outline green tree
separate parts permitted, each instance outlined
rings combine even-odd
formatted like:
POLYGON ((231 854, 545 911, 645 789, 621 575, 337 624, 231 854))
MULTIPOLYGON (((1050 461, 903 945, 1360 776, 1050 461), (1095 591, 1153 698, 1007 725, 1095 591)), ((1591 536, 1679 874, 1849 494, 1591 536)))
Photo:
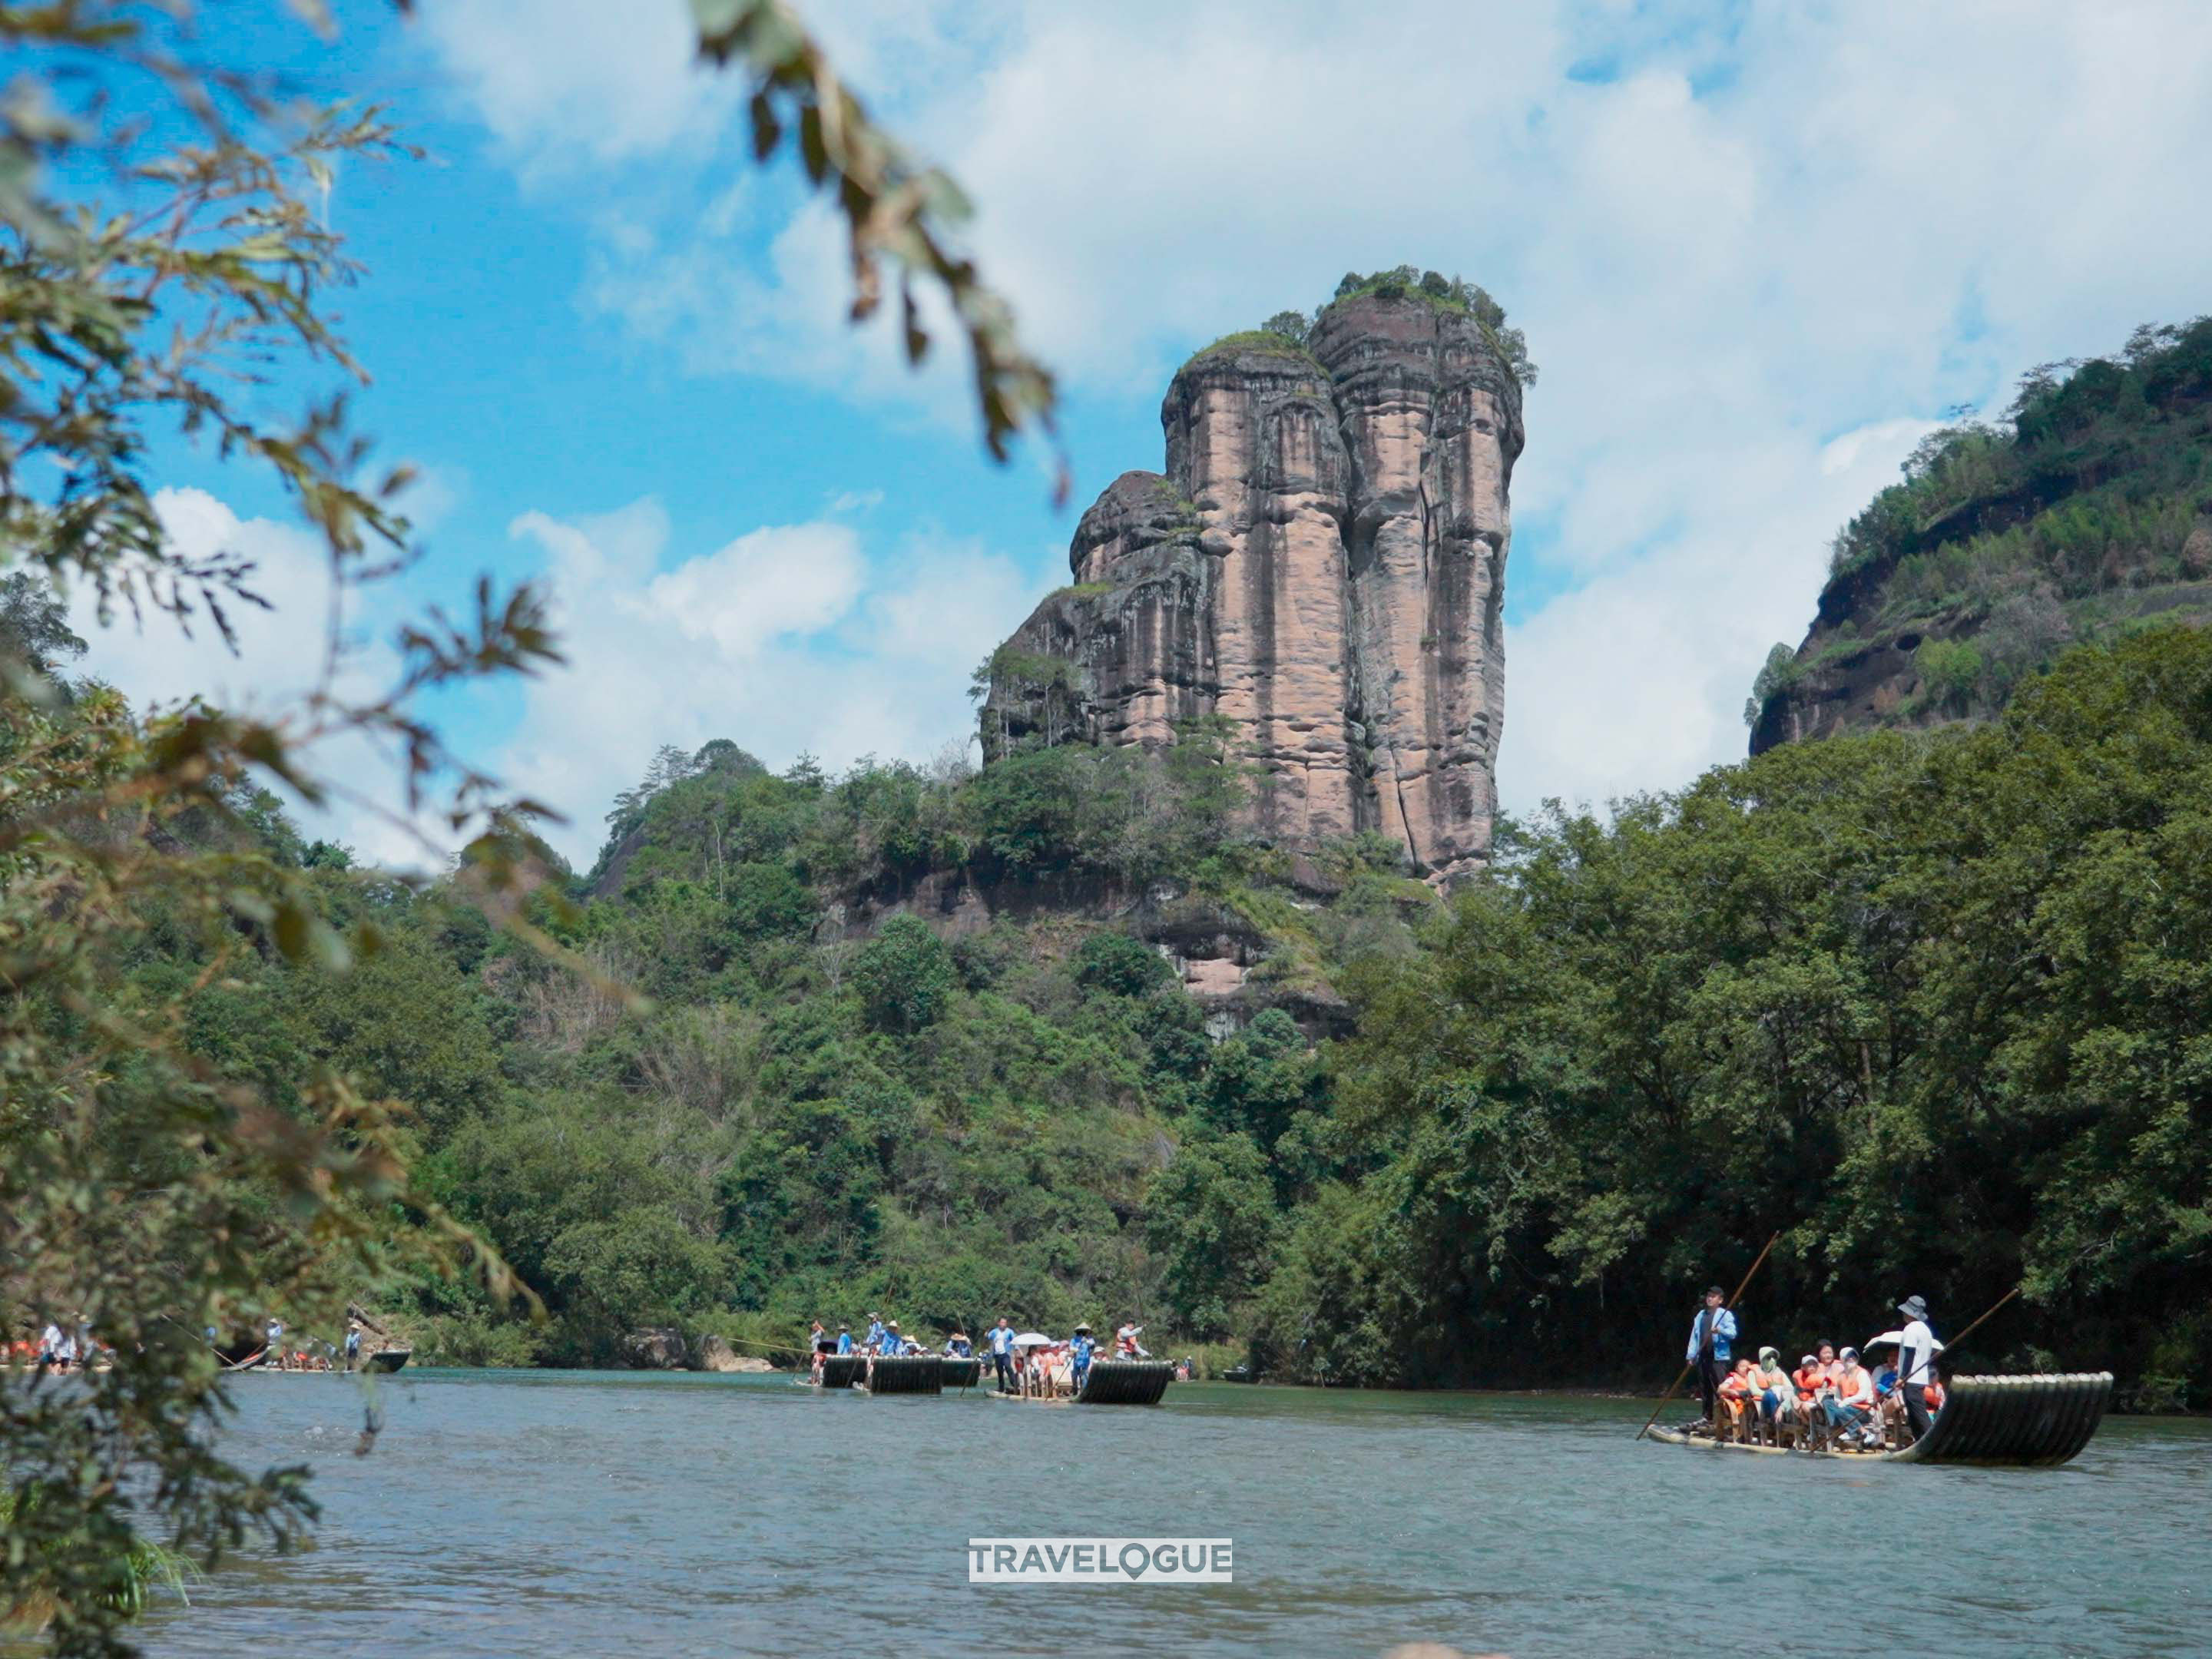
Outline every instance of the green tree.
POLYGON ((950 950, 927 925, 913 916, 892 917, 859 952, 852 968, 852 981, 869 1024, 880 1030, 911 1035, 937 1022, 957 990, 957 976, 950 950))
POLYGON ((1185 1144, 1147 1188, 1146 1235, 1148 1247, 1159 1260, 1161 1293, 1178 1320, 1179 1328, 1201 1340, 1218 1340, 1232 1334, 1236 1309, 1271 1267, 1269 1248, 1277 1228, 1277 1212, 1264 1156, 1247 1135, 1234 1133, 1185 1144))
MULTIPOLYGON (((257 1531, 289 1544, 313 1516, 301 1470, 246 1471, 219 1440, 226 1395, 198 1332, 282 1313, 295 1328, 336 1329, 348 1294, 398 1270, 429 1275, 473 1262, 495 1303, 511 1291, 504 1264, 449 1219, 408 1169, 415 1138, 336 1073, 286 1077, 286 1102, 191 1048, 232 979, 250 990, 266 957, 322 974, 378 960, 386 933, 370 906, 335 927, 336 895, 296 845, 278 848, 259 788, 281 781, 313 805, 331 793, 312 763, 318 743, 349 735, 384 741, 405 761, 412 807, 437 809, 468 842, 451 893, 490 908, 511 936, 559 957, 534 887, 550 869, 529 830, 534 812, 448 749, 419 708, 438 690, 556 660, 538 594, 483 583, 462 621, 433 616, 399 629, 396 680, 362 696, 335 676, 281 718, 251 721, 199 705, 149 721, 97 686, 64 702, 16 671, 0 678, 0 962, 15 994, 0 1001, 0 1246, 8 1316, 80 1316, 125 1359, 80 1390, 0 1373, 7 1449, 0 1516, 0 1607, 42 1609, 58 1652, 118 1654, 135 1599, 113 1593, 149 1525, 205 1554, 257 1531)), ((377 471, 349 426, 345 386, 360 376, 326 309, 330 290, 356 277, 316 200, 337 169, 407 154, 375 111, 349 104, 316 111, 225 60, 239 37, 175 6, 64 0, 0 12, 12 78, 0 106, 0 552, 9 657, 50 671, 76 647, 40 585, 58 577, 114 611, 228 635, 234 608, 259 602, 238 558, 185 559, 161 531, 149 459, 156 435, 199 436, 289 494, 321 541, 342 597, 411 550, 398 502, 407 470, 377 471), (283 418, 272 387, 311 386, 297 416, 283 418)), ((702 51, 741 68, 758 158, 789 142, 848 227, 859 312, 879 303, 887 271, 898 285, 910 356, 927 349, 915 287, 945 295, 970 349, 986 442, 1000 455, 1015 431, 1050 427, 1051 379, 1020 347, 1006 307, 947 241, 960 197, 878 129, 781 0, 733 0, 702 9, 702 51)), ((394 1030, 366 1057, 412 1073, 394 1030)))

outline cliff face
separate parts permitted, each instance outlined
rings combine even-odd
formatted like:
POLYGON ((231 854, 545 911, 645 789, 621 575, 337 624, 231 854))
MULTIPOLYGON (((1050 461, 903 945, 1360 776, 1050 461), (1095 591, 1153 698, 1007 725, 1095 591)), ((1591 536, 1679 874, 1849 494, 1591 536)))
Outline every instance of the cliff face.
POLYGON ((1048 597, 996 657, 982 724, 987 760, 1025 738, 1160 745, 1173 742, 1176 722, 1211 714, 1227 721, 1232 746, 1256 766, 1256 828, 1294 849, 1367 830, 1400 840, 1423 875, 1443 882, 1479 866, 1488 850, 1504 686, 1501 611, 1511 467, 1523 444, 1519 386, 1472 317, 1419 298, 1357 295, 1323 311, 1304 348, 1246 336, 1196 356, 1177 374, 1163 404, 1166 471, 1124 473, 1083 517, 1070 550, 1074 586, 1048 597))

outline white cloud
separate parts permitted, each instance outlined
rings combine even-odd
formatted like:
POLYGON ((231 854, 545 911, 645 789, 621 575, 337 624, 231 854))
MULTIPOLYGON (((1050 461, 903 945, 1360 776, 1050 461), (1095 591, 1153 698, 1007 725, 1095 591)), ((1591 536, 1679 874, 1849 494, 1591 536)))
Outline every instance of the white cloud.
MULTIPOLYGON (((263 519, 242 520, 222 501, 199 489, 166 489, 154 501, 173 551, 187 559, 236 558, 252 562, 244 585, 267 605, 229 601, 223 605, 235 643, 228 643, 204 611, 188 619, 189 631, 165 613, 149 611, 136 620, 122 607, 103 625, 89 588, 72 595, 72 623, 90 647, 78 671, 115 685, 142 711, 173 707, 195 694, 235 713, 283 721, 295 736, 304 732, 305 699, 319 687, 349 700, 373 697, 393 683, 398 662, 390 647, 375 637, 358 594, 350 595, 334 642, 331 631, 332 575, 324 543, 302 526, 263 519)), ((373 860, 410 867, 434 861, 435 835, 426 818, 413 825, 381 817, 351 800, 335 799, 324 810, 292 803, 308 834, 343 838, 373 860)), ((358 735, 339 735, 314 743, 301 753, 307 771, 395 811, 403 799, 398 770, 390 758, 358 735)))
MULTIPOLYGON (((2212 11, 2192 1, 1747 8, 1536 3, 1474 13, 1443 0, 1372 9, 1229 0, 1211 6, 815 8, 865 91, 873 76, 905 131, 947 163, 982 205, 974 239, 987 272, 1012 292, 1029 337, 1078 392, 1149 394, 1190 343, 1326 294, 1341 270, 1412 260, 1484 281, 1509 305, 1543 368, 1515 491, 1517 515, 1547 551, 1541 591, 1565 590, 1514 628, 1502 785, 1509 802, 1672 784, 1743 749, 1740 703, 1766 646, 1809 617, 1827 539, 1944 404, 1990 399, 2027 363, 2112 347, 2136 322, 2194 315, 2212 259, 2212 216, 2194 210, 2212 143, 2212 11)), ((966 423, 956 350, 916 382, 882 331, 849 331, 836 228, 818 205, 781 225, 776 192, 731 193, 726 146, 692 189, 626 200, 622 219, 595 218, 593 301, 701 372, 778 375, 966 423)), ((599 52, 540 27, 506 34, 495 67, 473 40, 506 16, 484 0, 457 0, 455 67, 524 167, 702 155, 718 108, 672 46, 622 40, 599 52)))
POLYGON ((516 160, 537 175, 631 160, 708 142, 736 100, 734 80, 696 63, 696 38, 685 5, 640 0, 455 0, 424 9, 420 26, 463 97, 516 160))
POLYGON ((1508 703, 1498 766, 1501 805, 1525 816, 1548 797, 1595 808, 1631 793, 1677 787, 1716 760, 1741 755, 1747 736, 1740 714, 1753 678, 1773 642, 1797 639, 1825 572, 1826 537, 1894 474, 1898 462, 1934 424, 1905 420, 1855 431, 1823 446, 1803 447, 1784 440, 1735 459, 1728 504, 1626 563, 1600 572, 1507 632, 1508 703))
POLYGON ((512 532, 542 549, 568 668, 529 683, 521 723, 502 758, 501 773, 571 818, 550 838, 579 865, 588 865, 601 841, 600 817, 614 794, 636 780, 659 744, 691 747, 726 736, 777 767, 808 750, 835 768, 868 754, 918 758, 972 729, 965 675, 1038 594, 1038 583, 976 544, 910 539, 892 559, 872 564, 854 527, 831 520, 753 529, 713 551, 669 560, 670 524, 658 503, 647 499, 603 517, 567 522, 535 512, 517 518, 512 532))

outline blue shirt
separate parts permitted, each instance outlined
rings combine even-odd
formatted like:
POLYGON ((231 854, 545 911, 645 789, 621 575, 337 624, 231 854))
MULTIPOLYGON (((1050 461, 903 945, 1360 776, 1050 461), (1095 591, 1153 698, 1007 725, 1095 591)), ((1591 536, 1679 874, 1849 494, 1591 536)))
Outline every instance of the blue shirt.
POLYGON ((1686 1358, 1693 1363, 1699 1358, 1708 1319, 1711 1320, 1714 1338, 1713 1354, 1717 1360, 1726 1362, 1731 1358, 1730 1342, 1738 1334, 1736 1321, 1731 1310, 1723 1308, 1716 1311, 1701 1309, 1693 1322, 1686 1358))
POLYGON ((841 1332, 836 1340, 836 1352, 841 1355, 848 1355, 853 1352, 854 1343, 849 1332, 841 1332))
POLYGON ((866 1342, 872 1348, 880 1351, 881 1345, 886 1334, 885 1328, 879 1322, 872 1322, 866 1334, 866 1342))
POLYGON ((1091 1336, 1078 1334, 1071 1344, 1075 1366, 1079 1371, 1087 1370, 1091 1362, 1095 1344, 1091 1336))
POLYGON ((989 1334, 988 1340, 991 1351, 994 1355, 1004 1355, 1010 1352, 1015 1334, 1010 1327, 1001 1326, 994 1328, 989 1334))
POLYGON ((947 1352, 950 1356, 961 1358, 972 1357, 972 1346, 966 1338, 954 1338, 948 1342, 947 1352))

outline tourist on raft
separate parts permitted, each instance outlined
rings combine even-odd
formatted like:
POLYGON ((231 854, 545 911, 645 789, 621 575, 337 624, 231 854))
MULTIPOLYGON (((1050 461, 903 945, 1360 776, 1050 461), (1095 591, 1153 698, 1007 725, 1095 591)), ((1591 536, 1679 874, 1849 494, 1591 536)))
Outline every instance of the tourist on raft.
POLYGON ((1796 1383, 1790 1374, 1781 1366, 1779 1351, 1770 1346, 1760 1348, 1759 1362, 1752 1378, 1752 1385, 1758 1400, 1759 1413, 1763 1420, 1778 1428, 1786 1418, 1795 1413, 1796 1407, 1796 1383))
POLYGON ((1871 1429, 1877 1400, 1873 1376, 1862 1365, 1856 1348, 1843 1348, 1838 1363, 1840 1374, 1823 1407, 1832 1429, 1843 1435, 1845 1443, 1856 1443, 1863 1447, 1880 1446, 1880 1434, 1871 1429))
POLYGON ((1711 1285, 1705 1293, 1704 1306, 1694 1317, 1685 1361, 1696 1370, 1698 1389, 1707 1421, 1718 1428, 1716 1405, 1721 1385, 1731 1370, 1730 1344, 1739 1333, 1734 1313, 1723 1305, 1725 1295, 1718 1285, 1711 1285))
POLYGON ((1007 1317, 1002 1316, 997 1324, 988 1334, 988 1342, 993 1357, 1000 1389, 1003 1392, 1012 1392, 1014 1385, 1013 1364, 1014 1355, 1013 1344, 1015 1334, 1007 1317))
POLYGON ((964 1358, 972 1357, 973 1351, 970 1340, 964 1332, 956 1328, 947 1339, 944 1352, 945 1357, 964 1358))
POLYGON ((854 1345, 848 1324, 840 1323, 834 1350, 837 1355, 851 1355, 854 1349, 854 1345))
POLYGON ((886 1334, 886 1328, 878 1312, 871 1311, 868 1316, 869 1324, 864 1341, 865 1351, 872 1355, 881 1352, 882 1345, 886 1334))
POLYGON ((1115 1356, 1124 1358, 1142 1358, 1150 1357, 1148 1352, 1143 1349, 1137 1340, 1144 1328, 1133 1322, 1127 1322, 1116 1330, 1115 1356))
POLYGON ((1747 1356, 1734 1360, 1733 1366, 1715 1387, 1715 1414, 1711 1420, 1715 1435, 1719 1437, 1740 1421, 1754 1398, 1753 1361, 1747 1356))

